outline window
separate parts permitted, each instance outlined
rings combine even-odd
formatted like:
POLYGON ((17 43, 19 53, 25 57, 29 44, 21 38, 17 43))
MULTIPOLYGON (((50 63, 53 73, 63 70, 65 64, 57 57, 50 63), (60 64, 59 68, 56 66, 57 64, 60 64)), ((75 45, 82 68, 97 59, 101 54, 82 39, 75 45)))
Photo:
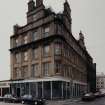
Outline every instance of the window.
POLYGON ((24 61, 28 61, 28 52, 24 52, 23 56, 24 58, 23 57, 24 61))
POLYGON ((48 76, 49 75, 49 71, 50 63, 44 63, 43 66, 43 72, 44 76, 48 76))
POLYGON ((61 55, 61 44, 60 43, 56 43, 55 46, 55 55, 61 55))
POLYGON ((28 36, 24 36, 24 44, 27 44, 28 42, 28 36))
POLYGON ((27 78, 28 76, 28 66, 24 66, 23 69, 22 76, 23 78, 27 78))
POLYGON ((32 53, 34 53, 32 55, 33 59, 37 59, 38 57, 38 48, 34 48, 36 49, 33 49, 32 53))
POLYGON ((37 19, 37 15, 35 15, 37 14, 33 15, 33 20, 36 21, 37 19))
POLYGON ((20 39, 16 39, 15 42, 17 47, 20 45, 19 40, 20 39))
POLYGON ((49 27, 45 27, 44 30, 43 38, 44 37, 48 37, 49 35, 49 31, 50 31, 49 27))
POLYGON ((31 77, 35 77, 38 70, 38 64, 34 64, 36 65, 32 65, 31 73, 31 77))
POLYGON ((38 36, 37 31, 34 31, 32 35, 32 40, 34 41, 38 39, 38 36))
POLYGON ((20 63, 21 59, 21 56, 18 52, 15 56, 16 60, 16 63, 20 63))
POLYGON ((43 49, 43 56, 45 57, 49 56, 50 50, 50 46, 48 45, 46 46, 44 46, 43 49))
POLYGON ((55 71, 56 75, 58 73, 60 73, 61 67, 61 62, 60 61, 56 61, 55 66, 55 71))
POLYGON ((15 70, 16 74, 16 78, 21 78, 21 70, 17 68, 15 70))

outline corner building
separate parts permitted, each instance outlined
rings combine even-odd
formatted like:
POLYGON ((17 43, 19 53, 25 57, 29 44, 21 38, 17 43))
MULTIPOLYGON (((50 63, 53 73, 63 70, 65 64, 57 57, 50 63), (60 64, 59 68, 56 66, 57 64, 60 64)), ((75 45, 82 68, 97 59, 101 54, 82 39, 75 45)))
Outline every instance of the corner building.
POLYGON ((11 90, 12 94, 13 94, 19 97, 25 94, 29 94, 34 95, 32 96, 36 98, 57 99, 62 99, 74 97, 80 97, 83 92, 88 90, 91 89, 91 84, 87 77, 90 73, 91 75, 89 76, 93 77, 91 72, 93 69, 88 73, 88 65, 93 68, 93 59, 88 53, 85 46, 84 40, 84 36, 81 31, 79 34, 79 40, 76 40, 73 36, 71 26, 72 28, 71 10, 67 0, 65 1, 64 5, 64 9, 63 13, 59 14, 54 13, 50 8, 45 8, 44 3, 43 5, 43 0, 36 0, 36 2, 32 0, 28 1, 27 23, 25 26, 14 25, 14 33, 10 38, 11 46, 10 50, 11 60, 11 90))

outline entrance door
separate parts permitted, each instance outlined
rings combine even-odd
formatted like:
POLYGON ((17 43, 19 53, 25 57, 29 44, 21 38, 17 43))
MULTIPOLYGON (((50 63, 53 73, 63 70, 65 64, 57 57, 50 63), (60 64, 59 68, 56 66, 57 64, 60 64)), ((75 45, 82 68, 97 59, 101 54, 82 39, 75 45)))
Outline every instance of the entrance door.
POLYGON ((17 88, 17 97, 20 97, 20 88, 17 88))

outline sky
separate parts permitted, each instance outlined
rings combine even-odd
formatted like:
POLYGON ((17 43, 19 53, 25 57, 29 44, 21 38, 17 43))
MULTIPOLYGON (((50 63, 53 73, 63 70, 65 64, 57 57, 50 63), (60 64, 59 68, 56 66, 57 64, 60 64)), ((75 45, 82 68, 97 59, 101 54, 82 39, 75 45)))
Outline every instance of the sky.
MULTIPOLYGON (((105 55, 105 14, 105 0, 68 0, 69 4, 70 4, 72 20, 72 32, 76 39, 78 39, 79 33, 81 29, 84 34, 85 38, 85 44, 89 53, 93 58, 95 63, 97 63, 97 72, 104 72, 105 74, 105 61, 104 63, 105 55)), ((0 50, 1 48, 0 55, 0 80, 5 80, 10 79, 10 51, 9 53, 10 45, 10 37, 13 33, 13 25, 18 24, 22 26, 26 24, 26 20, 27 4, 28 0, 0 0, 0 50)), ((58 12, 62 12, 63 10, 63 4, 65 0, 44 0, 44 3, 46 7, 51 7, 56 13, 58 12)))

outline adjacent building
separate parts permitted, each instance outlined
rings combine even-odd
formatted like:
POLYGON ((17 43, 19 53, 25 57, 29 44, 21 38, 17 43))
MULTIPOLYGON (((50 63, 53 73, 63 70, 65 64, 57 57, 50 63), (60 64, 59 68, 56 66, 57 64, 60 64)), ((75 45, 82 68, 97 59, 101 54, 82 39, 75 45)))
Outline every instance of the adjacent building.
POLYGON ((105 89, 105 76, 102 72, 102 74, 97 74, 96 83, 97 90, 100 90, 105 89))
POLYGON ((79 40, 75 39, 72 33, 72 26, 71 9, 67 0, 65 1, 64 5, 64 9, 62 13, 57 13, 59 14, 54 13, 50 8, 45 8, 44 3, 43 5, 43 0, 36 0, 36 5, 33 0, 29 0, 28 5, 27 20, 27 24, 24 26, 15 25, 14 28, 14 32, 10 39, 11 46, 10 50, 11 62, 11 90, 12 94, 19 96, 21 96, 25 94, 30 94, 37 98, 55 99, 62 98, 79 97, 83 92, 88 90, 93 91, 95 91, 96 85, 96 68, 92 58, 89 54, 86 48, 84 40, 84 36, 82 32, 79 33, 79 40))

